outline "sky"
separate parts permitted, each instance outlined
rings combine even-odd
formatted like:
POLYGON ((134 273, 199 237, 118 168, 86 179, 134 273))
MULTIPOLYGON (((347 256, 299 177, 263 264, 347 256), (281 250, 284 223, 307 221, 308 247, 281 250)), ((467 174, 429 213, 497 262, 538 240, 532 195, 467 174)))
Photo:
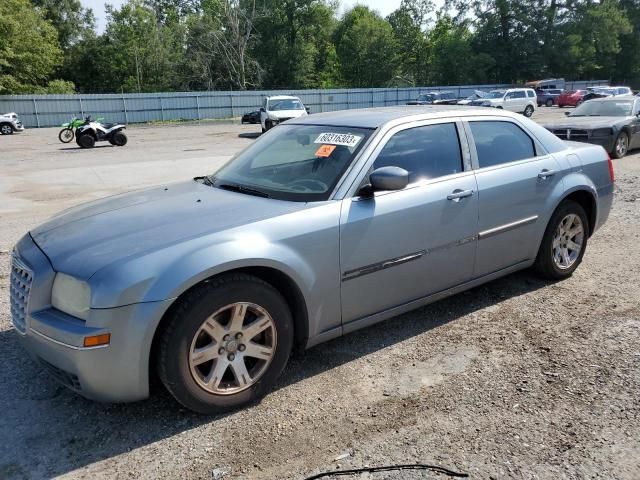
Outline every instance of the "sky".
MULTIPOLYGON (((361 4, 366 5, 377 11, 384 16, 386 16, 395 10, 400 4, 400 0, 341 0, 341 13, 356 4, 361 4)), ((84 6, 92 9, 96 18, 96 25, 99 33, 103 33, 106 23, 106 16, 104 6, 106 2, 117 7, 123 4, 125 0, 80 0, 84 6)))

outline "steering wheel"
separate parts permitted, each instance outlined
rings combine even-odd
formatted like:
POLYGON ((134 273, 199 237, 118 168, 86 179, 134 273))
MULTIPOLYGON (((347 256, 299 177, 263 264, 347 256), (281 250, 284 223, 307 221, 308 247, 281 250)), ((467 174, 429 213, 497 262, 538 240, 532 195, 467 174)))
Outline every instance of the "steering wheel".
POLYGON ((300 188, 296 188, 296 184, 301 187, 307 190, 316 191, 324 191, 328 190, 328 186, 323 182, 318 180, 312 179, 298 179, 291 182, 290 186, 296 190, 300 190, 300 188))

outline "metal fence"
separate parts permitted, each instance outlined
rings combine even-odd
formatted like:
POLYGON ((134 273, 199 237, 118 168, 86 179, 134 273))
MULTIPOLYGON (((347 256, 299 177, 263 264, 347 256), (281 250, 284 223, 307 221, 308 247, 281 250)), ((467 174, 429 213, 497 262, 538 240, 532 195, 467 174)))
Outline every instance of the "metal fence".
MULTIPOLYGON (((138 94, 101 94, 0 96, 0 113, 17 112, 26 127, 45 127, 58 126, 75 116, 82 117, 89 115, 96 117, 104 117, 105 121, 123 123, 136 123, 166 121, 219 119, 237 118, 247 111, 258 109, 266 95, 289 94, 299 96, 312 113, 349 109, 398 105, 414 99, 421 93, 432 91, 454 91, 459 98, 469 96, 476 90, 488 90, 512 86, 493 84, 487 85, 443 86, 404 88, 301 90, 232 91, 152 93, 138 94)), ((566 82, 566 89, 576 89, 597 85, 607 84, 606 80, 566 82)))

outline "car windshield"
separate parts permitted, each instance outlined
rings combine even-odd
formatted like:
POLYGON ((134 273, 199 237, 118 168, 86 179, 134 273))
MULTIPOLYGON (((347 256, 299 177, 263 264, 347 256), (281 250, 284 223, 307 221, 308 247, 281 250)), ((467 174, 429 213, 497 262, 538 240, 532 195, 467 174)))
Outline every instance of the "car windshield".
POLYGON ((293 110, 303 110, 304 108, 300 100, 296 99, 275 99, 269 101, 268 110, 272 111, 293 110))
POLYGON ((630 116, 632 111, 633 105, 633 101, 588 101, 578 107, 572 112, 570 116, 630 116))
POLYGON ((488 98, 501 98, 505 95, 505 91, 491 91, 488 98))
POLYGON ((274 128, 232 159, 209 179, 214 187, 283 200, 307 202, 327 200, 339 180, 374 130, 362 128, 308 125, 285 125, 274 128))
POLYGON ((433 101, 436 97, 436 95, 434 94, 422 94, 418 96, 418 101, 433 101))

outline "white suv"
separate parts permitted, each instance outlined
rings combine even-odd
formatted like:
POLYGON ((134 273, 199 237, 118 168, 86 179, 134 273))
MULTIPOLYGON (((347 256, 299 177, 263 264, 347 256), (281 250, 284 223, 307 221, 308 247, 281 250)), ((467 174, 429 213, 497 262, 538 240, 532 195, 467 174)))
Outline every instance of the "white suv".
POLYGON ((308 114, 306 108, 298 97, 281 95, 277 96, 266 97, 260 110, 260 120, 263 133, 276 125, 292 118, 297 118, 308 114))
POLYGON ((512 88, 514 89, 496 90, 490 92, 488 97, 474 101, 471 105, 478 105, 498 108, 524 114, 527 117, 531 117, 536 108, 537 98, 535 91, 529 88, 512 88))
POLYGON ((12 113, 0 114, 0 134, 5 135, 11 134, 15 132, 21 132, 25 129, 17 114, 13 112, 12 113))

